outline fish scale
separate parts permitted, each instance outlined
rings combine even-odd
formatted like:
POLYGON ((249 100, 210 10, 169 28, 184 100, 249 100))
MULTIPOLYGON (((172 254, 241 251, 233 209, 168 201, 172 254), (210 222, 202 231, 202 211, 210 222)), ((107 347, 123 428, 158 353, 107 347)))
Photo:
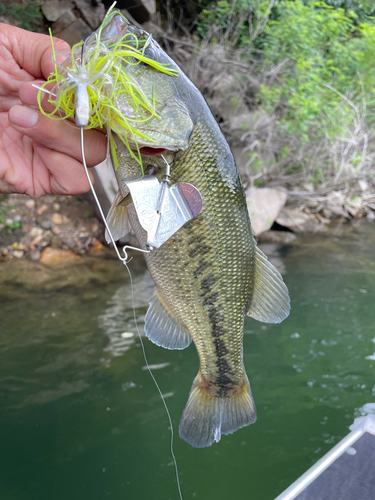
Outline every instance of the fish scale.
MULTIPOLYGON (((200 362, 199 372, 193 383, 180 423, 180 436, 194 447, 206 447, 219 440, 222 434, 229 434, 256 421, 256 411, 248 380, 243 364, 243 321, 246 314, 260 321, 275 323, 282 321, 290 312, 289 295, 281 276, 257 247, 252 233, 243 186, 227 142, 201 94, 182 72, 176 77, 160 73, 144 64, 126 67, 127 72, 147 97, 154 94, 156 102, 162 103, 158 111, 160 118, 151 117, 147 122, 136 124, 141 132, 156 141, 137 139, 139 147, 148 146, 146 155, 142 153, 143 166, 153 165, 158 167, 157 178, 162 181, 165 173, 165 165, 157 152, 152 156, 152 147, 165 149, 165 157, 170 164, 171 184, 187 182, 199 190, 203 203, 201 213, 184 225, 163 244, 146 255, 147 265, 155 283, 155 294, 145 317, 145 333, 155 344, 171 349, 184 349, 194 340, 200 362)), ((147 233, 141 226, 133 202, 126 207, 121 206, 121 199, 130 193, 125 181, 140 177, 140 167, 125 148, 123 141, 114 136, 119 167, 116 174, 120 192, 111 208, 107 221, 113 233, 119 238, 126 233, 129 221, 144 251, 147 247, 147 233)), ((175 69, 179 69, 154 40, 150 40, 148 56, 175 69)), ((130 32, 145 37, 145 33, 132 26, 130 32)))
MULTIPOLYGON (((237 169, 228 168, 235 174, 228 178, 228 170, 224 183, 214 156, 223 154, 214 133, 199 121, 191 137, 189 150, 178 152, 172 166, 172 182, 190 182, 199 189, 203 200, 202 214, 189 222, 172 237, 168 246, 153 250, 146 259, 158 291, 171 311, 192 336, 200 358, 202 376, 221 394, 231 386, 243 382, 242 347, 242 328, 245 305, 249 303, 251 292, 251 281, 254 244, 250 229, 250 223, 242 186, 237 169)), ((234 164, 230 151, 224 150, 229 166, 234 164)))

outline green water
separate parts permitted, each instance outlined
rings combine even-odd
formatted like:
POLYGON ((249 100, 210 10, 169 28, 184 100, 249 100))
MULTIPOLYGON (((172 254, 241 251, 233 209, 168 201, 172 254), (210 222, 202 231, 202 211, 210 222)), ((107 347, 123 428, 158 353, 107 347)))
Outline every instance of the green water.
MULTIPOLYGON (((167 418, 156 389, 146 369, 139 343, 132 314, 129 281, 119 263, 119 277, 103 286, 83 289, 66 288, 58 292, 22 292, 8 299, 2 295, 0 315, 0 500, 101 500, 108 497, 116 500, 179 499, 169 448, 170 437, 167 418)), ((175 447, 184 499, 225 500, 229 498, 263 500, 272 500, 346 434, 355 417, 375 409, 375 331, 375 294, 374 223, 343 230, 339 228, 324 235, 316 235, 287 247, 264 247, 282 269, 291 294, 292 310, 290 317, 280 325, 264 325, 248 318, 245 322, 244 359, 258 410, 258 423, 239 431, 207 449, 193 449, 176 436, 175 447)), ((183 351, 166 351, 145 340, 149 362, 166 398, 177 435, 179 419, 199 365, 194 345, 183 351)), ((147 273, 138 268, 134 275, 136 312, 141 329, 152 290, 152 283, 147 273)))

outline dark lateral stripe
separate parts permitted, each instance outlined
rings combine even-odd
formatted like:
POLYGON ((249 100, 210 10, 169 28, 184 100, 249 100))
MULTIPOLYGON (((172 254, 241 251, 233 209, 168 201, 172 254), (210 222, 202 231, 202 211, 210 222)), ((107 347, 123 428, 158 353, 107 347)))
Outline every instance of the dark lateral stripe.
MULTIPOLYGON (((215 381, 216 385, 220 387, 220 394, 224 396, 233 384, 233 380, 230 378, 234 373, 225 357, 229 352, 224 340, 223 337, 226 333, 224 325, 225 320, 224 307, 218 302, 219 298, 219 293, 216 291, 211 291, 216 282, 215 277, 211 274, 202 279, 200 284, 202 292, 203 304, 207 307, 208 305, 208 316, 211 327, 211 332, 212 340, 215 351, 215 358, 214 362, 218 370, 218 374, 215 381)), ((199 269, 201 265, 205 261, 201 261, 197 269, 199 269)))
POLYGON ((212 288, 216 281, 214 276, 212 275, 208 275, 208 276, 204 278, 201 282, 201 288, 203 292, 203 296, 206 294, 210 293, 212 288))
POLYGON ((193 258, 199 255, 206 255, 211 249, 212 248, 208 245, 206 245, 202 244, 202 245, 195 246, 195 247, 190 250, 189 249, 189 254, 190 258, 193 258))
POLYGON ((204 272, 210 265, 210 263, 206 261, 202 260, 199 263, 198 267, 196 269, 193 274, 193 277, 196 278, 204 272))
POLYGON ((214 306, 217 300, 218 300, 219 294, 218 292, 212 292, 211 294, 207 295, 206 293, 202 293, 201 295, 203 298, 203 304, 206 306, 214 306))

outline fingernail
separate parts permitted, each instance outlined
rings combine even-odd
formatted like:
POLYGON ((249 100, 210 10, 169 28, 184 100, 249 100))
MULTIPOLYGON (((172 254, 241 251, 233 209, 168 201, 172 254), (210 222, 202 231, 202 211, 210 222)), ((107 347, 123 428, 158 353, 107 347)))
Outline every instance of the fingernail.
POLYGON ((39 112, 24 106, 16 105, 12 107, 9 113, 9 118, 12 124, 21 127, 26 128, 30 128, 34 126, 37 122, 39 116, 39 112))

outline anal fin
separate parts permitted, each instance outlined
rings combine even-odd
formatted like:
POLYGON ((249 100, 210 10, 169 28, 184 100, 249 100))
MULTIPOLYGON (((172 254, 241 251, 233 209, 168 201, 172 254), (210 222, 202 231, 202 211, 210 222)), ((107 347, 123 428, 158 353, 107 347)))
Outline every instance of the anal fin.
POLYGON ((168 349, 183 349, 189 346, 192 340, 191 336, 186 331, 177 321, 164 305, 156 292, 151 302, 145 318, 145 327, 144 327, 146 335, 155 344, 168 349))
POLYGON ((288 290, 279 272, 268 260, 264 253, 256 247, 255 258, 255 267, 254 290, 252 298, 248 308, 247 314, 256 320, 269 323, 279 323, 285 319, 289 314, 290 310, 290 300, 288 290))
MULTIPOLYGON (((112 235, 115 241, 116 241, 125 236, 130 230, 130 226, 128 213, 127 206, 123 206, 122 203, 124 199, 119 190, 115 198, 107 215, 106 220, 112 235)), ((107 229, 105 232, 105 236, 107 243, 111 242, 107 229)))

